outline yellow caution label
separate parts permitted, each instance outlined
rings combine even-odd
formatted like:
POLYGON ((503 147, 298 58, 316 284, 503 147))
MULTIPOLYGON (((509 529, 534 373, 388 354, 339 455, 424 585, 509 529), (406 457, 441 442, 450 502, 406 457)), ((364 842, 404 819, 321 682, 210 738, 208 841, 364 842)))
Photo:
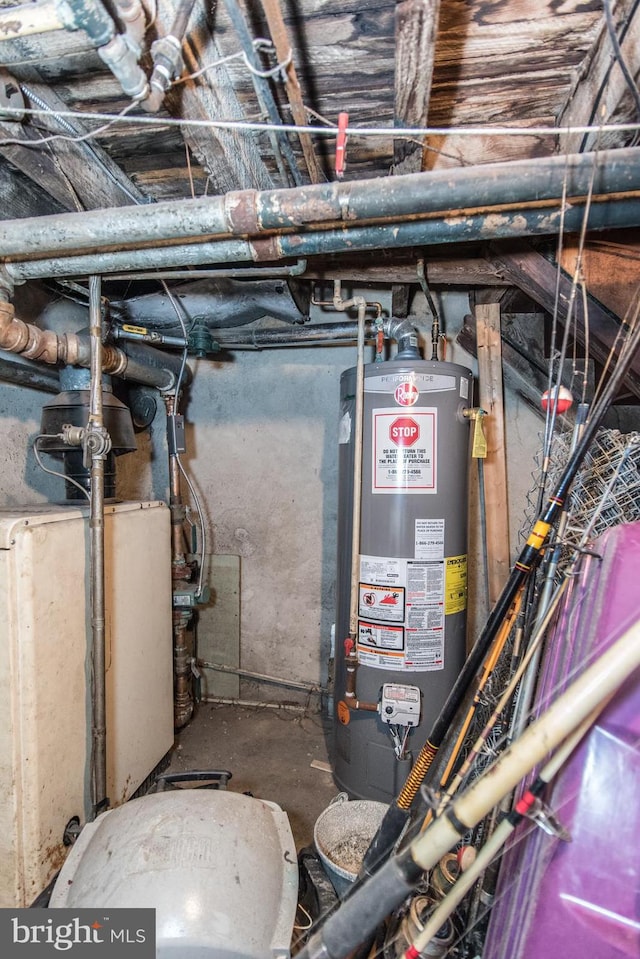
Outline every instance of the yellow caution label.
POLYGON ((450 615, 465 610, 467 605, 467 554, 459 556, 445 558, 445 585, 444 608, 445 615, 450 615))
POLYGON ((123 325, 121 329, 125 332, 133 333, 142 335, 146 335, 148 333, 148 329, 143 327, 131 325, 123 325))
POLYGON ((531 546, 537 550, 541 549, 545 541, 550 528, 549 524, 539 520, 535 524, 533 529, 527 541, 527 545, 531 546))
POLYGON ((474 417, 474 424, 472 446, 472 458, 487 458, 487 443, 482 422, 482 414, 479 414, 474 417))

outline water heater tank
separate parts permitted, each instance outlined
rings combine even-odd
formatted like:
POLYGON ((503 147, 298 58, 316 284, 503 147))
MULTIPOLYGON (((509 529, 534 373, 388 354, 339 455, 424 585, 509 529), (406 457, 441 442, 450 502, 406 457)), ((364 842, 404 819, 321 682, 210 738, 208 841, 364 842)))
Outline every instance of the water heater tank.
POLYGON ((355 456, 356 368, 346 370, 341 379, 335 692, 336 715, 333 764, 336 783, 354 797, 390 802, 403 786, 414 756, 425 741, 465 660, 467 549, 467 507, 469 422, 463 412, 471 407, 472 375, 467 368, 443 361, 395 360, 365 366, 364 383, 361 518, 358 612, 355 651, 357 655, 356 694, 361 704, 380 704, 378 711, 348 708, 344 638, 349 636, 351 584, 351 541, 353 525, 353 480, 355 456), (386 723, 387 713, 405 723, 386 723), (420 700, 419 721, 415 715, 415 701, 420 700), (407 731, 407 749, 399 748, 407 731))

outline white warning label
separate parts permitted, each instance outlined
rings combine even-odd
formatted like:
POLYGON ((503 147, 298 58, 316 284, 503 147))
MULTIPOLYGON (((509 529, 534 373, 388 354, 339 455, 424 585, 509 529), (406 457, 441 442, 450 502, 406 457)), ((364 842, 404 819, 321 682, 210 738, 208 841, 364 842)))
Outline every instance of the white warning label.
POLYGON ((445 559, 435 561, 369 556, 363 555, 360 563, 358 650, 359 661, 372 667, 410 671, 426 671, 444 669, 445 603, 445 559))
POLYGON ((444 563, 431 563, 415 561, 407 563, 407 603, 412 604, 423 604, 430 605, 443 603, 445 583, 444 568, 444 563))
POLYGON ((442 561, 444 557, 444 533, 445 523, 444 519, 415 519, 415 559, 419 560, 442 561))
POLYGON ((358 640, 357 645, 358 659, 361 664, 381 668, 403 670, 405 658, 404 647, 404 637, 405 631, 402 626, 382 625, 368 621, 358 620, 358 640))
POLYGON ((372 493, 437 493, 436 455, 437 423, 437 409, 422 409, 405 412, 382 410, 373 410, 373 450, 372 493))

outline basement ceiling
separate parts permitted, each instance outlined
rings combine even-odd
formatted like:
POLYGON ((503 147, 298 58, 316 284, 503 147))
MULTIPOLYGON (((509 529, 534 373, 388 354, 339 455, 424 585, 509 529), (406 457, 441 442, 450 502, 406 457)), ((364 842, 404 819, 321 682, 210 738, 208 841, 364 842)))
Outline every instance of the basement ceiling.
MULTIPOLYGON (((489 130, 468 137, 463 128, 515 126, 519 128, 568 127, 634 118, 634 102, 618 67, 614 64, 601 0, 375 0, 365 4, 351 0, 222 0, 211 5, 195 0, 182 49, 184 70, 156 115, 134 108, 81 29, 29 35, 0 42, 0 63, 21 85, 25 105, 39 109, 36 97, 50 108, 111 115, 130 108, 129 114, 93 139, 126 175, 137 198, 154 201, 251 188, 281 187, 335 176, 335 135, 311 133, 307 163, 299 136, 187 126, 188 121, 242 121, 259 124, 269 119, 258 85, 268 86, 283 124, 305 123, 326 131, 346 112, 350 131, 346 154, 346 178, 360 178, 578 151, 590 146, 595 138, 580 134, 493 135, 489 130), (255 63, 263 73, 285 64, 269 81, 251 74, 241 36, 228 17, 231 7, 241 19, 256 44, 255 63), (425 137, 357 136, 357 128, 394 128, 437 128, 448 131, 425 137), (297 171, 275 161, 274 141, 295 155, 297 171), (286 89, 299 91, 290 100, 286 89)), ((44 190, 39 209, 94 207, 132 202, 126 190, 95 184, 85 190, 71 155, 99 166, 94 154, 55 140, 48 145, 37 172, 37 151, 30 162, 16 147, 1 147, 4 157, 44 190), (48 160, 54 160, 48 178, 43 172, 48 160)), ((618 32, 632 67, 637 66, 639 23, 633 17, 638 3, 622 0, 615 6, 618 32)), ((53 117, 43 114, 1 124, 4 137, 34 139, 44 131, 69 133, 53 117)), ((176 0, 158 0, 154 20, 145 37, 145 48, 170 31, 177 7, 176 0)), ((633 132, 600 135, 600 147, 632 142, 633 132)), ((66 117, 80 134, 96 128, 93 120, 66 117)), ((112 181, 105 169, 95 170, 94 177, 112 181)), ((15 9, 15 5, 2 0, 0 7, 15 9)))
MULTIPOLYGON (((640 67, 640 0, 370 0, 220 0, 216 3, 143 0, 146 25, 139 67, 150 77, 156 43, 170 34, 177 13, 188 11, 179 70, 158 110, 151 112, 128 97, 82 29, 21 34, 38 1, 20 6, 0 0, 0 62, 4 70, 0 104, 19 111, 0 118, 0 218, 7 219, 213 196, 235 190, 267 190, 338 180, 340 155, 339 124, 347 124, 342 183, 409 173, 434 173, 636 145, 639 95, 631 89, 640 67), (265 130, 266 124, 305 127, 305 132, 265 130)), ((539 287, 549 281, 539 256, 553 254, 557 237, 538 238, 536 251, 489 246, 484 242, 431 247, 425 260, 428 281, 434 285, 517 287, 548 311, 550 303, 539 287)), ((382 242, 376 256, 349 253, 311 258, 299 279, 337 275, 399 284, 416 283, 416 264, 425 254, 419 245, 389 252, 382 242)), ((636 229, 598 237, 627 277, 638 280, 636 229)), ((610 291, 603 313, 605 325, 626 306, 610 291)), ((111 0, 107 7, 117 17, 133 0, 111 0)), ((46 0, 45 7, 60 11, 67 0, 46 0)), ((69 5, 92 8, 94 0, 68 0, 69 5)), ((599 295, 605 277, 590 291, 599 295)))

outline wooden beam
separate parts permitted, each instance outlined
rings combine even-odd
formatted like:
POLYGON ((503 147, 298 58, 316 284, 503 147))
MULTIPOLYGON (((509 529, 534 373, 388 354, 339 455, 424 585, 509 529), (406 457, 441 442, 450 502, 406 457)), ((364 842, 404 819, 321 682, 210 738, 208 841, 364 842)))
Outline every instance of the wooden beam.
MULTIPOLYGON (((559 113, 556 125, 561 128, 609 123, 615 120, 629 119, 635 116, 635 109, 630 91, 614 52, 604 17, 591 48, 586 56, 565 104, 559 113)), ((618 0, 613 11, 617 37, 626 63, 632 76, 637 76, 640 69, 640 18, 637 14, 635 0, 618 0)), ((610 133, 606 134, 572 132, 563 134, 559 144, 559 152, 568 153, 589 151, 598 148, 603 149, 621 145, 626 142, 629 134, 610 133)))
MULTIPOLYGON (((546 415, 541 404, 541 396, 548 387, 548 367, 544 362, 539 349, 527 349, 527 345, 536 341, 538 345, 542 344, 543 336, 543 315, 503 314, 501 325, 501 347, 504 385, 544 421, 546 415)), ((455 341, 470 355, 477 358, 478 353, 475 318, 471 315, 465 317, 463 325, 455 341)), ((573 387, 573 360, 565 361, 560 382, 569 388, 573 387)), ((594 375, 593 362, 590 362, 588 372, 588 400, 593 397, 594 375)))
MULTIPOLYGON (((349 279, 381 284, 396 283, 418 284, 416 264, 423 251, 404 256, 401 251, 377 251, 373 257, 371 253, 350 255, 347 265, 343 256, 312 259, 304 275, 311 279, 349 279)), ((510 284, 495 265, 479 257, 461 255, 451 259, 425 259, 425 272, 429 286, 506 286, 510 284)))
POLYGON ((476 303, 475 308, 479 385, 479 406, 487 412, 483 424, 487 441, 487 455, 483 464, 486 522, 486 550, 489 599, 492 606, 497 600, 510 572, 510 556, 506 459, 500 320, 500 306, 498 302, 476 303))
MULTIPOLYGON (((435 55, 435 46, 440 8, 440 0, 397 0, 395 11, 395 92, 394 125, 401 127, 422 127, 426 126, 435 55)), ((420 141, 395 140, 394 145, 394 174, 407 173, 422 171, 423 149, 420 141)))
MULTIPOLYGON (((231 130, 189 126, 189 120, 210 121, 219 118, 227 120, 246 120, 224 65, 205 72, 195 80, 188 80, 174 87, 165 101, 166 110, 183 120, 182 133, 185 142, 209 177, 210 185, 209 192, 222 194, 237 189, 270 189, 273 185, 271 177, 263 162, 254 137, 231 130)), ((202 67, 220 61, 221 55, 208 20, 209 12, 206 6, 197 4, 188 27, 188 35, 182 47, 186 75, 199 71, 202 67)), ((170 30, 178 5, 177 0, 168 0, 158 6, 158 32, 165 34, 170 30)))
MULTIPOLYGON (((566 320, 571 301, 573 300, 572 318, 577 338, 585 345, 585 331, 588 322, 589 345, 591 356, 602 365, 606 360, 619 332, 620 319, 605 309, 595 298, 588 296, 586 317, 582 296, 571 296, 572 280, 562 269, 558 278, 558 266, 531 248, 523 247, 507 252, 498 249, 492 250, 491 260, 503 276, 521 289, 544 309, 553 315, 556 297, 556 284, 559 279, 559 291, 557 308, 560 321, 566 320)), ((640 356, 635 356, 623 385, 636 396, 640 398, 640 356)))
MULTIPOLYGON (((640 238, 631 240, 619 234, 612 233, 601 235, 584 244, 581 257, 581 272, 591 293, 609 310, 619 317, 626 317, 637 301, 640 282, 640 238)), ((567 237, 562 249, 561 264, 570 276, 574 276, 578 263, 579 242, 575 237, 567 237)))
POLYGON ((15 219, 40 215, 57 214, 65 211, 64 207, 49 194, 44 193, 36 184, 33 179, 28 177, 18 170, 13 168, 7 160, 2 160, 0 164, 0 195, 2 199, 2 217, 9 219, 15 219))

